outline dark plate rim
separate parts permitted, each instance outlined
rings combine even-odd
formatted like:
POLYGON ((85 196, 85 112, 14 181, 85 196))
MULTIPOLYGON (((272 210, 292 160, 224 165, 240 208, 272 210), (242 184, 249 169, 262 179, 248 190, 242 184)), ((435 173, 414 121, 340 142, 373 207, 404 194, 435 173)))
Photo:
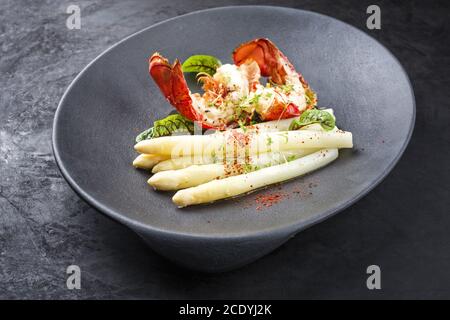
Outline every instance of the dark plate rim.
POLYGON ((366 195, 386 178, 398 162, 403 154, 411 138, 414 129, 416 116, 416 105, 414 93, 412 85, 407 73, 398 59, 380 42, 372 36, 353 26, 336 18, 312 11, 279 6, 257 5, 232 5, 205 9, 191 12, 164 20, 138 31, 130 35, 119 41, 101 53, 82 69, 66 89, 57 107, 54 117, 52 135, 52 148, 56 163, 62 175, 74 192, 90 205, 104 214, 122 223, 138 232, 149 232, 181 238, 196 238, 209 240, 241 239, 256 238, 272 236, 280 234, 291 235, 331 217, 352 205, 366 195), (253 231, 237 233, 211 234, 189 233, 157 228, 125 216, 97 200, 84 191, 70 175, 61 159, 57 145, 58 137, 58 121, 60 112, 69 92, 78 80, 89 68, 93 64, 104 55, 122 43, 135 36, 159 25, 166 23, 191 15, 212 11, 228 10, 239 8, 255 9, 260 8, 293 11, 298 11, 330 19, 346 25, 360 33, 371 38, 384 48, 387 52, 398 64, 408 82, 411 95, 413 99, 413 112, 408 134, 399 152, 383 172, 367 187, 350 199, 339 206, 330 209, 308 220, 263 229, 259 231, 253 231))

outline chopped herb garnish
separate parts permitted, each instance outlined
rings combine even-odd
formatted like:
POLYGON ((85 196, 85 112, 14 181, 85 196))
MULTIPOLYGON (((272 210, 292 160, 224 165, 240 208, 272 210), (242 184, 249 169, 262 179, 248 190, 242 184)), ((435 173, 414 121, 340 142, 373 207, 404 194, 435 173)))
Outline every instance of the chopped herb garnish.
POLYGON ((289 162, 294 160, 298 157, 295 155, 291 155, 287 157, 287 161, 289 162))
POLYGON ((255 167, 250 164, 247 163, 243 165, 243 172, 246 173, 252 172, 253 171, 258 169, 254 169, 256 166, 255 167))
POLYGON ((214 149, 211 154, 213 162, 216 163, 218 159, 216 153, 216 152, 214 149))
POLYGON ((259 100, 261 96, 261 94, 256 94, 249 100, 249 104, 258 104, 259 102, 259 100))
POLYGON ((281 85, 280 87, 283 92, 287 94, 293 91, 294 87, 294 85, 292 84, 284 84, 286 85, 281 85))
POLYGON ((241 120, 238 120, 238 124, 241 129, 242 129, 244 133, 246 133, 248 129, 245 125, 245 122, 241 120))
POLYGON ((314 91, 310 88, 309 87, 305 89, 305 96, 306 102, 308 106, 315 106, 317 102, 317 96, 314 91))

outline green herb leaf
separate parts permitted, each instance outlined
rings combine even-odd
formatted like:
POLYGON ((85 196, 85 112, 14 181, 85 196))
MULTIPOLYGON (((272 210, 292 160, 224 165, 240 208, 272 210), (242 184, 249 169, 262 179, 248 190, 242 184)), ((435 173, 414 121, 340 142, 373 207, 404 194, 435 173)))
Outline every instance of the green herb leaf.
POLYGON ((139 142, 143 140, 146 140, 163 136, 167 136, 172 134, 176 132, 193 134, 194 130, 194 124, 179 114, 172 114, 163 119, 158 120, 154 122, 153 127, 146 130, 139 134, 136 138, 136 142, 139 142))
POLYGON ((205 55, 193 55, 183 62, 182 67, 183 72, 192 72, 196 73, 203 72, 213 76, 217 68, 221 66, 221 61, 213 56, 205 55))
POLYGON ((289 130, 296 130, 304 126, 316 123, 320 124, 324 130, 328 131, 333 129, 335 126, 335 120, 334 116, 330 113, 322 110, 315 109, 311 109, 302 113, 298 119, 294 119, 290 125, 289 130))

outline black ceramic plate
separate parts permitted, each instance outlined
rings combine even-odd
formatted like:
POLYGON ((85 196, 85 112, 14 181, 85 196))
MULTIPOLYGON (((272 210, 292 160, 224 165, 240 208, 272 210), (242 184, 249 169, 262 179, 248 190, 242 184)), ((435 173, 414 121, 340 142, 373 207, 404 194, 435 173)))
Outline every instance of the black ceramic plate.
POLYGON ((124 223, 137 232, 157 251, 173 260, 192 268, 215 271, 233 268, 251 261, 275 248, 298 231, 334 214, 358 200, 384 178, 399 159, 408 142, 412 131, 415 115, 414 97, 408 78, 401 66, 388 50, 363 32, 332 18, 311 12, 275 7, 245 7, 220 8, 187 14, 150 27, 127 38, 100 55, 79 74, 63 96, 55 116, 53 138, 55 158, 65 178, 80 196, 102 212, 124 223), (172 110, 148 74, 147 58, 156 50, 171 59, 178 58, 182 60, 194 54, 209 54, 220 58, 224 63, 231 62, 231 52, 238 44, 259 37, 267 37, 277 45, 303 75, 318 94, 320 106, 334 108, 339 127, 353 133, 354 150, 341 150, 338 160, 326 167, 305 177, 271 188, 236 199, 221 201, 211 204, 178 209, 171 201, 172 193, 155 192, 147 185, 148 173, 134 169, 130 164, 136 155, 133 149, 135 136, 150 125, 152 121, 167 115, 172 110), (258 210, 257 196, 275 191, 284 194, 284 200, 272 206, 258 210))

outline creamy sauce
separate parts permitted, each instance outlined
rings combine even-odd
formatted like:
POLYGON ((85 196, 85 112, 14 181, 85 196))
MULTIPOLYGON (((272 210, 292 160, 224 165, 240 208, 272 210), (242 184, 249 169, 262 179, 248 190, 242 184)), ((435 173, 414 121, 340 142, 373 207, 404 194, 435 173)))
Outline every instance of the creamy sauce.
POLYGON ((292 89, 290 93, 287 95, 288 101, 290 103, 294 103, 300 109, 298 110, 303 110, 306 108, 307 104, 305 93, 305 90, 302 83, 300 81, 298 74, 294 73, 296 74, 288 75, 286 78, 286 85, 292 85, 292 89))
POLYGON ((193 98, 193 105, 195 110, 203 115, 205 121, 213 125, 218 126, 226 124, 233 118, 235 111, 234 105, 228 106, 219 107, 213 106, 209 106, 209 102, 199 95, 195 94, 190 96, 193 98))
POLYGON ((255 62, 256 68, 252 65, 244 65, 238 66, 231 64, 225 64, 218 68, 213 77, 214 80, 224 85, 227 90, 227 94, 220 105, 214 105, 210 101, 206 101, 200 94, 190 94, 193 101, 193 105, 197 112, 201 113, 207 122, 213 125, 219 125, 228 123, 234 119, 238 108, 251 113, 255 111, 259 114, 266 114, 272 105, 281 103, 287 105, 291 103, 295 104, 301 110, 306 109, 306 102, 305 91, 302 84, 299 79, 298 74, 294 73, 286 77, 286 83, 281 86, 264 86, 258 83, 260 76, 259 69, 255 62), (259 84, 253 85, 249 84, 249 72, 252 72, 253 81, 259 84))
POLYGON ((218 68, 213 78, 217 81, 225 85, 227 89, 233 97, 236 102, 241 98, 249 94, 249 83, 245 73, 239 67, 235 65, 229 64, 225 64, 218 68))

